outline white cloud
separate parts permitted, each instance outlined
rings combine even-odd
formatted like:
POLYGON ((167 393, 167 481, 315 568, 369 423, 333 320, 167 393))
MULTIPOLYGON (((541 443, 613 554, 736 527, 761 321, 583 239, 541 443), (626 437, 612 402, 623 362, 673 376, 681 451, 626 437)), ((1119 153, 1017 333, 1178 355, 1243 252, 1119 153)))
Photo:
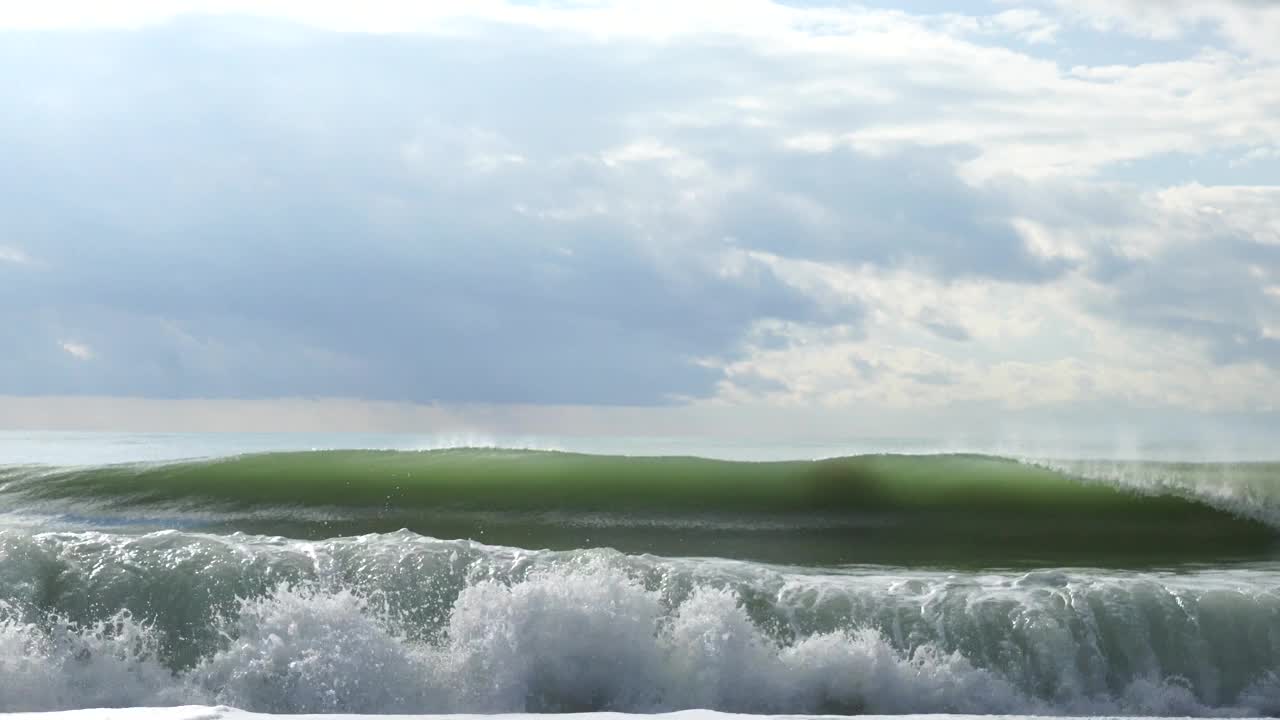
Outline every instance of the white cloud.
POLYGON ((1176 38, 1199 27, 1211 27, 1241 51, 1268 59, 1280 59, 1280 43, 1275 42, 1280 35, 1280 5, 1268 0, 1052 0, 1056 5, 1068 15, 1102 30, 1115 30, 1160 39, 1176 38))
POLYGON ((1015 225, 1039 255, 1084 260, 1105 253, 1136 261, 1155 261, 1165 254, 1197 248, 1211 250, 1226 239, 1237 239, 1260 245, 1280 245, 1280 212, 1275 211, 1280 199, 1280 186, 1207 186, 1192 183, 1139 193, 1114 190, 1125 198, 1126 214, 1123 218, 1096 218, 1084 213, 1071 218, 1057 218, 1046 224, 1023 218, 1015 219, 1015 225))
POLYGON ((29 264, 32 260, 27 254, 20 249, 15 247, 0 245, 0 262, 6 262, 16 264, 29 264))
MULTIPOLYGON (((585 3, 548 2, 530 5, 499 0, 473 0, 467 3, 403 0, 371 0, 357 4, 295 0, 119 0, 107 3, 84 0, 50 0, 42 3, 8 3, 0 8, 0 27, 30 29, 101 27, 132 28, 162 23, 184 15, 245 15, 289 20, 337 31, 389 33, 458 31, 475 21, 515 24, 550 30, 579 32, 598 38, 637 37, 668 38, 695 33, 708 33, 775 37, 795 33, 821 38, 835 37, 855 31, 861 25, 891 23, 897 14, 875 14, 854 9, 788 7, 763 0, 705 0, 696 4, 667 0, 619 0, 585 3)), ((1200 24, 1210 24, 1232 42, 1249 51, 1276 58, 1274 38, 1280 35, 1280 13, 1272 3, 1243 0, 1044 0, 1061 18, 1035 8, 1017 7, 984 18, 950 14, 942 27, 954 31, 976 30, 1009 33, 1031 43, 1052 41, 1065 19, 1105 30, 1119 30, 1159 38, 1173 38, 1200 24)))
POLYGON ((1280 271, 1248 261, 1251 246, 1265 253, 1280 240, 1280 188, 1188 185, 1132 196, 1127 220, 1091 218, 1015 219, 1017 228, 1038 256, 1071 261, 1076 268, 1054 282, 1036 285, 980 279, 944 278, 925 267, 892 268, 790 259, 764 253, 740 253, 737 262, 765 263, 778 277, 838 312, 841 307, 861 307, 866 317, 861 324, 760 321, 745 340, 741 356, 705 360, 725 373, 717 393, 721 402, 936 408, 963 403, 991 403, 1008 409, 1095 404, 1135 407, 1193 408, 1201 412, 1259 412, 1280 409, 1280 357, 1252 344, 1280 339, 1280 292, 1274 284, 1280 271), (1116 254, 1134 265, 1123 276, 1099 279, 1094 267, 1116 254))
MULTIPOLYGON (((1184 60, 1119 67, 1070 69, 1008 49, 968 41, 971 32, 960 26, 894 12, 854 8, 802 8, 761 0, 692 2, 616 0, 610 2, 519 4, 491 0, 472 3, 381 1, 351 5, 290 0, 87 3, 66 0, 24 8, 16 4, 0 11, 0 27, 62 27, 71 24, 131 26, 159 22, 187 13, 243 14, 282 18, 346 32, 484 32, 491 24, 590 39, 665 44, 712 38, 761 57, 785 72, 780 78, 753 71, 748 90, 726 98, 713 91, 699 107, 654 109, 672 124, 708 122, 708 113, 729 114, 743 125, 774 126, 786 131, 793 147, 811 152, 849 145, 869 153, 906 145, 969 145, 981 150, 968 166, 969 176, 978 180, 1009 173, 1026 176, 1089 175, 1110 164, 1171 152, 1198 154, 1212 150, 1280 144, 1280 127, 1272 110, 1280 99, 1280 70, 1213 50, 1184 60), (869 116, 840 111, 868 103, 885 109, 869 116), (811 117, 822 110, 829 119, 815 123, 811 117), (942 88, 948 101, 935 101, 942 88)), ((1280 11, 1249 3, 1174 3, 1166 13, 1163 2, 1062 2, 1059 12, 1100 25, 1121 23, 1163 36, 1203 17, 1245 28, 1277 28, 1268 38, 1280 37, 1280 11)), ((1042 43, 1053 38, 1060 21, 1040 10, 1021 7, 974 19, 976 26, 1042 43)), ((476 161, 482 171, 501 167, 517 155, 484 155, 476 161)))
POLYGON ((797 12, 766 0, 708 0, 693 4, 664 0, 616 0, 612 2, 524 4, 499 0, 475 0, 465 3, 406 0, 372 0, 358 4, 296 0, 123 0, 111 3, 99 3, 88 0, 51 0, 38 6, 22 7, 8 4, 0 10, 0 28, 47 29, 83 27, 135 27, 162 23, 184 15, 236 15, 283 19, 343 32, 396 33, 455 30, 468 22, 482 21, 526 26, 546 30, 578 32, 600 38, 631 37, 667 38, 690 33, 775 34, 781 29, 798 25, 807 33, 835 33, 847 28, 850 13, 820 9, 797 12))
POLYGON ((990 22, 993 27, 1001 31, 1010 33, 1029 43, 1049 43, 1054 41, 1056 35, 1061 29, 1059 22, 1034 9, 1024 8, 1017 8, 1001 12, 991 17, 990 22))
MULTIPOLYGON (((848 326, 763 322, 746 342, 744 356, 716 365, 725 371, 718 395, 721 401, 735 403, 767 402, 788 406, 935 408, 978 402, 1008 409, 1102 405, 1135 408, 1191 408, 1203 412, 1273 411, 1280 408, 1280 372, 1255 360, 1223 366, 1212 360, 1204 343, 1191 341, 1176 333, 1145 330, 1110 323, 1082 312, 1061 289, 1007 294, 1005 303, 974 304, 936 284, 933 289, 940 300, 951 299, 973 325, 988 331, 958 353, 921 330, 911 311, 882 308, 863 332, 848 326), (1003 319, 1010 314, 1024 314, 1023 323, 1003 319), (999 340, 1000 332, 1012 329, 1010 341, 999 340)), ((1075 292, 1087 293, 1089 284, 1081 282, 1075 292)), ((915 277, 918 286, 929 282, 915 277)))
MULTIPOLYGON (((283 64, 271 31, 324 38, 311 30, 233 20, 211 24, 211 36, 251 27, 235 50, 259 65, 243 77, 208 71, 230 57, 216 41, 167 65, 146 54, 98 49, 120 73, 106 96, 95 79, 62 69, 7 88, 22 123, 0 118, 0 142, 9 148, 76 146, 73 172, 37 154, 32 177, 83 178, 101 194, 50 188, 82 222, 53 227, 31 251, 68 267, 3 295, 49 355, 121 362, 115 392, 324 392, 457 399, 652 402, 671 397, 756 406, 940 408, 969 402, 1008 408, 1089 404, 1224 411, 1276 409, 1280 189, 1187 183, 1154 169, 1131 185, 1102 181, 1108 170, 1177 153, 1265 161, 1280 142, 1280 70, 1264 53, 1206 46, 1185 57, 1122 65, 1068 67, 1021 43, 1065 42, 1065 23, 1138 23, 1149 6, 1079 4, 1068 17, 1021 7, 993 15, 929 17, 861 8, 803 8, 769 2, 410 3, 243 2, 58 3, 0 8, 0 27, 139 26, 198 12, 275 17, 346 32, 412 32, 419 37, 292 45, 283 64), (57 322, 85 306, 98 307, 105 330, 92 347, 58 338, 86 332, 57 322), (143 146, 132 133, 139 119, 202 116, 227 122, 154 124, 143 146), (201 268, 177 287, 151 266, 201 268), (118 153, 130 152, 141 172, 118 179, 118 153), (155 96, 137 78, 196 93, 155 96), (88 224, 109 229, 89 247, 76 232, 88 224), (117 97, 146 98, 120 111, 117 97)), ((63 392, 37 352, 26 360, 6 345, 0 359, 63 392)), ((1180 6, 1146 34, 1173 38, 1198 16, 1180 6)), ((154 37, 183 39, 186 25, 111 38, 134 51, 154 37)), ((0 262, 29 262, 22 250, 0 247, 0 262)))
POLYGON ((1062 259, 1077 262, 1088 259, 1086 245, 1089 241, 1068 229, 1050 228, 1034 220, 1023 218, 1013 218, 1011 222, 1020 235, 1025 239, 1028 250, 1036 256, 1048 260, 1062 259))
POLYGON ((93 358, 94 354, 91 348, 87 345, 82 343, 71 341, 64 341, 59 344, 64 352, 78 360, 88 360, 93 358))
MULTIPOLYGON (((1259 67, 1226 54, 1207 52, 1191 59, 1129 66, 1088 67, 1060 70, 1015 57, 1006 69, 993 69, 984 92, 950 104, 940 112, 858 129, 842 136, 849 145, 868 152, 906 145, 971 145, 983 153, 968 164, 968 175, 978 180, 1005 174, 1039 177, 1058 175, 1090 175, 1109 165, 1170 153, 1200 154, 1216 149, 1272 143, 1280 137, 1280 128, 1271 109, 1280 99, 1280 67, 1259 67), (1016 83, 1009 77, 1020 72, 1024 78, 1016 83)), ((957 85, 978 89, 980 66, 970 65, 971 76, 955 78, 957 85)))
POLYGON ((1271 161, 1280 161, 1280 145, 1274 145, 1272 146, 1261 146, 1253 148, 1243 154, 1238 158, 1231 161, 1229 165, 1233 168, 1245 166, 1256 163, 1271 161))

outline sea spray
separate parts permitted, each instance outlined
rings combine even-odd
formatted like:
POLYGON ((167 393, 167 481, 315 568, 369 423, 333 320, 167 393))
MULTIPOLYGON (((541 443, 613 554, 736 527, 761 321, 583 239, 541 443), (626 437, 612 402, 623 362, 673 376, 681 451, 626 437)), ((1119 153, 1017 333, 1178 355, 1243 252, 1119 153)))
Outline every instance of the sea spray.
POLYGON ((753 712, 1035 712, 1205 714, 1275 712, 1280 648, 1280 568, 1262 566, 1174 573, 945 571, 854 568, 824 571, 712 559, 669 559, 605 551, 535 552, 399 533, 313 542, 254 536, 216 536, 169 531, 139 536, 86 533, 29 534, 0 532, 2 591, 0 709, 9 710, 184 702, 225 704, 273 712, 417 712, 613 710, 648 712, 694 707, 753 712))

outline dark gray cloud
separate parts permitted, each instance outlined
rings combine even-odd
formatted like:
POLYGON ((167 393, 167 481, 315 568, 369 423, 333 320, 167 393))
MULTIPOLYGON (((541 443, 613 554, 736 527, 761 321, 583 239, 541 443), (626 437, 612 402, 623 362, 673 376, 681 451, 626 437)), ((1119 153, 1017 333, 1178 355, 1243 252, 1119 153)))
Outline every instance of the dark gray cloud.
POLYGON ((1229 234, 1219 234, 1203 238, 1202 242, 1172 247, 1154 259, 1143 262, 1107 263, 1102 276, 1115 290, 1115 296, 1097 307, 1098 312, 1128 323, 1169 331, 1182 336, 1200 339, 1207 344, 1214 362, 1221 364, 1256 361, 1280 368, 1280 341, 1262 332, 1267 319, 1273 313, 1276 301, 1266 293, 1265 284, 1250 273, 1250 268, 1280 269, 1280 246, 1260 244, 1247 237, 1229 234))
MULTIPOLYGON (((1131 203, 1137 192, 998 177, 978 186, 960 180, 959 170, 978 151, 958 144, 804 153, 784 141, 809 129, 836 135, 929 113, 959 97, 994 101, 995 89, 953 86, 949 75, 903 78, 903 97, 870 102, 792 92, 816 76, 840 79, 844 60, 704 36, 672 42, 621 40, 605 43, 577 35, 490 24, 458 34, 374 35, 330 32, 259 20, 198 18, 138 30, 0 34, 0 249, 17 249, 27 261, 0 260, 0 394, 100 394, 163 397, 341 396, 412 401, 648 404, 713 393, 722 374, 698 358, 733 359, 751 337, 757 350, 790 341, 759 334, 759 319, 840 326, 860 338, 865 311, 853 292, 839 302, 790 285, 740 249, 820 263, 910 269, 942 285, 958 280, 999 280, 1030 288, 1082 270, 1117 289, 1118 300, 1097 303, 1096 314, 1212 341, 1217 361, 1277 357, 1275 342, 1257 335, 1262 290, 1239 286, 1249 263, 1277 266, 1275 254, 1245 239, 1151 262, 1091 248, 1090 258, 1035 254, 1009 220, 1025 216, 1045 225, 1131 228, 1144 217, 1131 203), (757 118, 749 100, 766 96, 757 118)), ((951 348, 977 344, 958 312, 911 319, 951 348)), ((743 374, 739 386, 761 395, 784 387, 779 380, 743 374)), ((916 380, 942 386, 958 380, 944 373, 922 373, 916 380)))
POLYGON ((1060 274, 1068 266, 1032 255, 1009 221, 1010 206, 1005 196, 965 185, 957 177, 956 166, 965 153, 960 149, 913 149, 877 157, 844 150, 818 154, 776 153, 734 158, 736 162, 749 164, 768 180, 770 192, 737 196, 723 214, 723 231, 745 246, 787 256, 827 261, 870 262, 886 265, 911 264, 928 267, 944 277, 976 276, 1026 282, 1043 282, 1060 274))
POLYGON ((40 262, 1 268, 7 337, 0 392, 189 396, 342 395, 427 401, 647 403, 710 390, 717 375, 692 361, 730 348, 758 317, 808 317, 814 306, 761 268, 727 277, 695 242, 671 258, 628 223, 607 215, 547 220, 516 211, 517 205, 561 203, 604 179, 599 170, 556 169, 548 159, 610 147, 623 136, 607 121, 644 96, 645 75, 631 72, 632 86, 618 86, 607 67, 583 67, 566 54, 435 41, 288 32, 267 25, 264 36, 214 26, 184 24, 133 34, 15 36, 0 59, 8 120, 0 120, 0 151, 8 160, 0 185, 6 235, 40 262), (502 152, 523 153, 530 168, 475 169, 473 163, 502 152), (78 359, 62 349, 63 342, 84 343, 94 356, 78 359))

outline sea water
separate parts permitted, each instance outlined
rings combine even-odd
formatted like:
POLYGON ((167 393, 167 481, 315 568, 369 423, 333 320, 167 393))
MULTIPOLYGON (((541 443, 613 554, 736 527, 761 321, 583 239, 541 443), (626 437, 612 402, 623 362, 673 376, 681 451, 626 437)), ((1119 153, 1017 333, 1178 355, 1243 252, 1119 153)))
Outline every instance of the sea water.
POLYGON ((271 435, 101 435, 0 433, 0 712, 153 706, 147 719, 232 718, 239 713, 492 713, 712 711, 761 714, 1273 715, 1280 712, 1280 466, 1270 462, 938 453, 923 446, 734 449, 643 441, 271 435))

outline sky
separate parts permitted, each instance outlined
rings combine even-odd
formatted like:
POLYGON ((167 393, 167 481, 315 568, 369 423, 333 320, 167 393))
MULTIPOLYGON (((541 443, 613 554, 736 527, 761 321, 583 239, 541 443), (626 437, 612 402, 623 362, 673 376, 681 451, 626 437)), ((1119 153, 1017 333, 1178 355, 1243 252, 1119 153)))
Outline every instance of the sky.
POLYGON ((60 0, 0 6, 0 427, 130 429, 464 429, 822 435, 1094 430, 1158 433, 1177 426, 1273 437, 1280 428, 1280 42, 1280 4, 1266 0, 1073 0, 870 3, 625 0, 329 3, 297 0, 60 0))

